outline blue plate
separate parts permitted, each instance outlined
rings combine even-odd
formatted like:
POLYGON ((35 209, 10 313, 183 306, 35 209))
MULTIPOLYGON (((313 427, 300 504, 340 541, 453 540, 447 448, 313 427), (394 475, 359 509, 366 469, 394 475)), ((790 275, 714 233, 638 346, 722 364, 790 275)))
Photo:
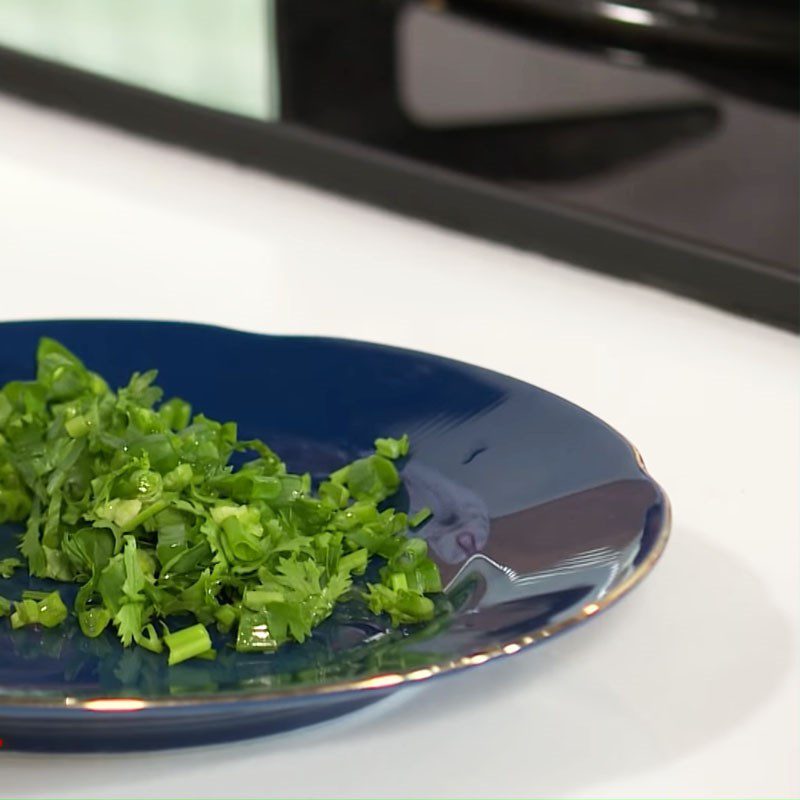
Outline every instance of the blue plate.
MULTIPOLYGON (((123 650, 110 633, 91 641, 70 625, 52 631, 0 629, 0 731, 7 749, 70 750, 124 750, 198 744, 287 730, 360 708, 401 687, 518 652, 582 622, 624 595, 650 571, 666 544, 669 524, 668 498, 646 472, 638 453, 624 438, 592 415, 545 391, 498 374, 434 356, 353 341, 256 335, 200 325, 129 321, 45 321, 0 324, 0 383, 32 375, 35 347, 42 334, 62 341, 114 384, 123 385, 133 370, 159 367, 159 383, 214 418, 238 420, 241 436, 266 439, 294 470, 323 474, 370 449, 376 436, 410 434, 413 453, 403 472, 404 486, 394 505, 431 506, 435 516, 422 530, 447 586, 430 624, 393 632, 354 606, 343 605, 304 645, 289 645, 275 655, 239 654, 224 645, 216 662, 188 662, 168 669, 164 658, 139 649, 123 650)), ((41 588, 48 583, 17 576, 3 583, 1 594, 14 597, 26 587, 41 588)), ((0 528, 0 556, 14 552, 16 530, 0 528)))

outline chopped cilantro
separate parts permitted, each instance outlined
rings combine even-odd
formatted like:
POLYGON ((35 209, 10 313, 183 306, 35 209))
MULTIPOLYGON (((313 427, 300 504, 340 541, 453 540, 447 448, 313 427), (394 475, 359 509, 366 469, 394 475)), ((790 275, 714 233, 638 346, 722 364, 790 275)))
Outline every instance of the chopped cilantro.
MULTIPOLYGON (((442 591, 440 575, 423 539, 407 537, 408 528, 420 526, 432 513, 427 508, 409 516, 384 504, 400 488, 401 478, 394 462, 409 455, 409 437, 375 439, 375 452, 337 469, 313 492, 310 476, 293 474, 266 444, 258 440, 239 441, 235 423, 210 420, 178 397, 163 401, 154 371, 133 374, 127 385, 115 391, 61 344, 45 337, 38 346, 36 380, 8 382, 0 391, 0 521, 25 523, 18 547, 32 576, 80 584, 72 610, 85 637, 97 637, 111 625, 124 647, 138 646, 157 653, 167 650, 169 664, 215 656, 208 627, 230 634, 238 651, 270 653, 289 641, 304 642, 339 602, 359 591, 352 585, 375 558, 381 562, 379 582, 369 583, 362 594, 372 612, 389 616, 394 626, 431 620, 435 606, 428 595, 442 591), (170 633, 167 626, 178 615, 194 617, 195 623, 170 633), (229 462, 235 453, 251 454, 237 470, 229 462)), ((58 593, 27 592, 17 601, 0 598, 0 617, 8 616, 13 629, 28 625, 58 626, 69 613, 58 593)), ((0 577, 8 578, 23 562, 11 557, 0 561, 0 577)))

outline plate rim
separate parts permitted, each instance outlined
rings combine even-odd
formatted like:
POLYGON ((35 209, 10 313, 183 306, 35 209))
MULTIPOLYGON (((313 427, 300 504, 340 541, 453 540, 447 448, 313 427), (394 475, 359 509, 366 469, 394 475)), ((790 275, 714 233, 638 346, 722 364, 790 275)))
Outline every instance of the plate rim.
POLYGON ((614 427, 584 408, 553 392, 515 377, 471 363, 423 351, 354 338, 299 334, 264 333, 208 323, 170 319, 67 317, 0 321, 0 334, 4 328, 67 323, 140 324, 170 327, 202 328, 223 333, 263 338, 330 342, 334 344, 360 345, 434 359, 491 373, 545 393, 588 415, 618 436, 630 449, 641 473, 657 492, 664 508, 659 528, 646 555, 627 577, 600 599, 586 604, 571 615, 556 623, 536 628, 530 632, 465 656, 427 666, 381 673, 369 677, 340 680, 321 685, 309 685, 268 690, 240 691, 230 690, 208 695, 190 694, 173 697, 146 698, 120 695, 101 695, 94 697, 60 697, 5 694, 0 690, 0 718, 29 711, 76 712, 101 712, 117 717, 136 712, 195 708, 210 709, 242 703, 275 703, 380 690, 394 690, 514 655, 575 627, 613 606, 647 577, 663 554, 671 534, 672 510, 670 499, 662 487, 649 472, 637 447, 614 427))

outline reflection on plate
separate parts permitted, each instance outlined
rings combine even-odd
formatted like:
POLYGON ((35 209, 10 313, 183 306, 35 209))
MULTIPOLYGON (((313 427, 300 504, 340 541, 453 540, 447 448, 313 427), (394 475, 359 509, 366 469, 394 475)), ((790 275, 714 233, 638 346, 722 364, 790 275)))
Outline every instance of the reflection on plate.
MULTIPOLYGON (((89 641, 71 624, 55 631, 11 630, 0 624, 0 726, 7 749, 137 749, 203 743, 285 730, 336 716, 369 703, 402 686, 513 653, 588 618, 626 592, 648 572, 667 542, 669 502, 626 440, 592 415, 547 392, 492 372, 423 354, 356 342, 315 338, 263 336, 183 323, 97 321, 0 323, 0 383, 29 374, 36 342, 41 335, 57 337, 113 382, 122 383, 132 369, 158 367, 166 392, 185 396, 213 417, 238 420, 243 437, 258 436, 271 443, 293 470, 321 475, 370 448, 375 435, 410 434, 414 448, 395 507, 430 505, 435 517, 421 529, 447 583, 432 623, 392 632, 356 598, 339 608, 304 645, 290 645, 272 655, 235 653, 220 636, 217 661, 188 662, 169 669, 163 658, 142 650, 123 650, 111 633, 89 641), (228 392, 228 386, 248 386, 248 392, 228 392)), ((18 574, 1 587, 7 597, 48 584, 18 574)), ((0 528, 0 557, 14 550, 13 528, 0 528)))

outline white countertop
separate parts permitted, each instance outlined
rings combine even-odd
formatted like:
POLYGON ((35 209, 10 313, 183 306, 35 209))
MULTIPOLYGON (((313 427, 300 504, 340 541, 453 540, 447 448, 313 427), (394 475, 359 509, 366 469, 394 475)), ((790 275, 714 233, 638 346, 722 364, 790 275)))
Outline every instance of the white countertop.
POLYGON ((127 317, 196 320, 258 331, 355 337, 430 351, 505 372, 563 395, 607 420, 636 443, 675 506, 673 536, 661 564, 629 599, 581 629, 527 653, 397 695, 363 712, 304 731, 210 748, 126 756, 33 756, 0 750, 0 795, 7 797, 593 797, 796 797, 800 791, 798 643, 800 566, 798 339, 792 335, 656 291, 415 222, 281 180, 3 98, 0 107, 0 320, 58 317, 127 317))

